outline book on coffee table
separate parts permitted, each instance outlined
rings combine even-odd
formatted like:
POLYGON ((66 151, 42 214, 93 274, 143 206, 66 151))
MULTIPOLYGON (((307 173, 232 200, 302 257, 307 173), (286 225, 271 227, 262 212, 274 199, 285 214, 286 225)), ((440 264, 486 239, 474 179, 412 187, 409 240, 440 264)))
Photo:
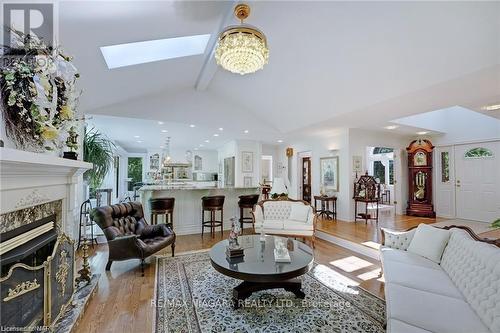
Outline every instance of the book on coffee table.
POLYGON ((233 249, 229 247, 227 247, 226 250, 226 256, 229 258, 233 258, 240 257, 244 256, 244 249, 242 248, 233 249))

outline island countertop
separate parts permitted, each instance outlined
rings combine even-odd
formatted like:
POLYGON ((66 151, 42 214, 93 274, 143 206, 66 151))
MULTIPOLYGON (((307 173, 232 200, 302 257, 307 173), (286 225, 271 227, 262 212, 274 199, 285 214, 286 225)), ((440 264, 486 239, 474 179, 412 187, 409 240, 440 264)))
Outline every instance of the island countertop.
POLYGON ((259 188, 258 186, 252 187, 233 187, 229 186, 225 187, 209 186, 203 186, 183 185, 143 185, 138 191, 150 191, 173 190, 213 190, 217 189, 222 190, 232 190, 249 189, 253 189, 255 190, 259 188))
MULTIPOLYGON (((205 196, 210 196, 221 195, 225 196, 224 209, 224 230, 230 229, 230 218, 235 216, 238 220, 240 213, 238 203, 240 195, 260 194, 259 187, 227 187, 203 186, 203 184, 196 186, 189 184, 164 184, 162 185, 144 185, 139 189, 140 199, 143 205, 145 216, 148 221, 151 221, 149 199, 167 197, 175 199, 173 218, 173 222, 174 230, 177 235, 201 233, 201 198, 205 196)), ((163 221, 163 216, 158 219, 159 222, 163 221)), ((250 216, 248 211, 244 216, 250 216)), ((219 212, 216 219, 220 219, 219 212)), ((204 230, 208 233, 208 228, 204 230)))

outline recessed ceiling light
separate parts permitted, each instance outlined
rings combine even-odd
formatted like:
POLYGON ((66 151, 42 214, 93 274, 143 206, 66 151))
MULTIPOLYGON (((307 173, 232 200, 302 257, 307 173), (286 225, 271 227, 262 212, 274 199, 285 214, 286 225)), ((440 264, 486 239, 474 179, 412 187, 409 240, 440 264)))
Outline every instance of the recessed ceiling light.
POLYGON ((140 136, 139 135, 135 135, 134 138, 140 138, 140 136))
POLYGON ((424 135, 429 133, 426 131, 420 131, 415 134, 420 135, 424 135))
POLYGON ((194 124, 190 124, 189 127, 194 128, 196 126, 194 124))
POLYGON ((493 104, 495 105, 490 105, 482 107, 481 109, 487 111, 491 111, 500 110, 500 104, 493 104))
POLYGON ((211 142, 207 139, 208 140, 204 140, 204 142, 208 143, 211 142))
POLYGON ((164 129, 160 131, 163 133, 167 133, 169 131, 164 129))
POLYGON ((199 144, 199 147, 203 147, 204 145, 203 144, 199 144))
POLYGON ((137 143, 142 143, 144 141, 138 140, 137 143))
POLYGON ((113 45, 100 47, 102 53, 108 67, 110 69, 133 65, 194 55, 203 54, 205 51, 207 43, 210 37, 210 34, 199 35, 162 39, 113 45))
POLYGON ((280 139, 276 141, 279 143, 282 143, 284 141, 280 139))
POLYGON ((246 134, 249 133, 249 130, 244 130, 245 135, 246 134))
POLYGON ((392 130, 398 128, 398 126, 396 125, 388 125, 390 126, 386 126, 383 128, 390 130, 392 130))
POLYGON ((194 148, 195 151, 199 150, 197 149, 199 148, 194 148))
POLYGON ((159 126, 160 125, 163 125, 165 123, 162 121, 158 121, 159 126))
POLYGON ((220 135, 216 133, 212 135, 215 137, 218 137, 220 135))
POLYGON ((224 130, 221 126, 219 129, 219 131, 223 131, 224 130))

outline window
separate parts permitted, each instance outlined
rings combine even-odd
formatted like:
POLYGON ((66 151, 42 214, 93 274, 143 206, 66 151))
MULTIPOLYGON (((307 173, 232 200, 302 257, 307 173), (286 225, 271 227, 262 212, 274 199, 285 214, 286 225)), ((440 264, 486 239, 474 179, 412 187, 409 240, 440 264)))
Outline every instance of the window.
POLYGON ((385 184, 385 167, 382 163, 381 161, 374 161, 373 164, 373 174, 376 180, 377 179, 378 179, 380 184, 385 184))
POLYGON ((394 160, 389 160, 389 185, 394 185, 394 160))
POLYGON ((142 158, 140 157, 129 157, 128 160, 128 170, 127 175, 131 180, 128 184, 128 191, 133 191, 134 186, 137 182, 138 183, 142 182, 142 158))
POLYGON ((393 186, 395 181, 394 154, 394 149, 386 147, 375 147, 367 147, 367 167, 369 174, 374 176, 380 183, 384 189, 388 186, 393 186))
POLYGON ((493 157, 493 152, 486 148, 478 147, 468 150, 465 154, 465 158, 482 158, 493 157))
POLYGON ((449 152, 441 152, 441 181, 444 183, 448 182, 450 180, 449 167, 449 152))
POLYGON ((375 147, 373 150, 373 154, 380 154, 393 153, 394 149, 393 148, 381 147, 375 147))

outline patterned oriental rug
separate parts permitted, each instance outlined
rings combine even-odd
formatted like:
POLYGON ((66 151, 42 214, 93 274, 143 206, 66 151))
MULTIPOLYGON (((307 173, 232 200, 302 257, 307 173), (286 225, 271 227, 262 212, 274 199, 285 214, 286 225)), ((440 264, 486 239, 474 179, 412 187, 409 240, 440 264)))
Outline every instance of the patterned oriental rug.
POLYGON ((385 310, 385 302, 360 288, 346 285, 335 278, 336 272, 325 266, 315 263, 313 269, 303 276, 303 290, 306 295, 305 299, 297 299, 293 294, 282 289, 277 289, 258 292, 249 297, 241 308, 234 310, 231 301, 232 289, 242 281, 227 277, 215 271, 211 265, 208 251, 171 257, 157 257, 157 264, 155 296, 152 306, 156 309, 154 332, 319 332, 384 332, 385 310))

